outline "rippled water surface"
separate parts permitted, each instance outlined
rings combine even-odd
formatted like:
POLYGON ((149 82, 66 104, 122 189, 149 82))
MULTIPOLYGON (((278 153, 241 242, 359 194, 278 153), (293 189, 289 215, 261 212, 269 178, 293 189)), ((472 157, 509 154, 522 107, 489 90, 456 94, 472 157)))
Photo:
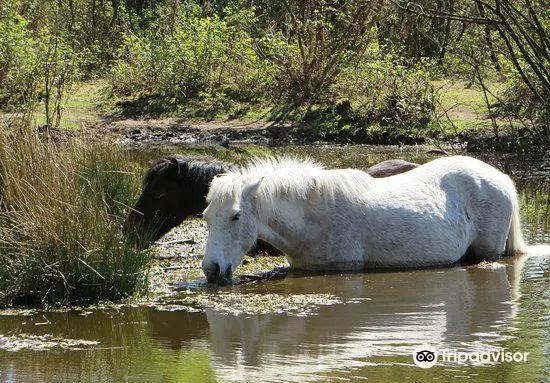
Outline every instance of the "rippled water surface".
MULTIPOLYGON (((218 289, 201 287, 183 291, 164 306, 85 309, 60 312, 19 313, 15 315, 0 314, 0 382, 149 381, 199 382, 220 381, 263 382, 352 381, 397 382, 453 381, 492 382, 546 382, 550 373, 549 353, 550 335, 549 288, 550 248, 541 247, 530 255, 471 266, 436 269, 330 275, 289 275, 283 279, 226 287, 218 289), (458 363, 440 360, 431 369, 421 369, 413 363, 412 351, 417 344, 427 344, 440 349, 455 349, 461 352, 496 351, 529 352, 526 362, 458 363), (207 301, 213 304, 187 304, 207 301)), ((539 177, 517 182, 521 197, 525 238, 530 243, 549 243, 548 212, 549 182, 539 177)), ((365 167, 379 160, 400 155, 392 152, 377 155, 356 153, 352 163, 343 149, 311 149, 311 155, 334 166, 365 167)), ((410 152, 405 158, 420 161, 426 159, 410 152)))

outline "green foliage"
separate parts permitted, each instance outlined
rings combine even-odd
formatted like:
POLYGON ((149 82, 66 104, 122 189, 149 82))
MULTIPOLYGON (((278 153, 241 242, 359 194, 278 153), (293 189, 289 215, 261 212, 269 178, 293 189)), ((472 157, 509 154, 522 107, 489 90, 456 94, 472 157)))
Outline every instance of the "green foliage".
POLYGON ((36 56, 35 49, 37 42, 33 38, 29 30, 29 22, 25 19, 16 13, 15 8, 8 3, 2 10, 0 16, 0 108, 14 107, 25 103, 33 98, 33 92, 37 83, 36 76, 38 69, 36 65, 36 56))
POLYGON ((277 1, 262 1, 258 6, 263 14, 278 10, 275 20, 281 24, 276 27, 256 32, 262 38, 257 45, 262 57, 272 63, 276 71, 276 94, 288 106, 321 103, 326 102, 330 97, 329 89, 342 69, 357 64, 361 59, 364 51, 374 36, 368 29, 373 22, 373 17, 380 5, 378 1, 367 3, 360 1, 351 1, 340 3, 324 0, 311 0, 304 4, 300 2, 281 3, 277 1))
POLYGON ((510 87, 499 114, 531 118, 538 124, 549 124, 550 13, 544 0, 436 1, 360 1, 307 0, 303 1, 259 0, 252 3, 243 0, 206 2, 173 0, 143 1, 49 0, 38 2, 7 0, 2 3, 0 29, 0 108, 33 110, 41 101, 44 106, 44 119, 48 125, 58 126, 72 83, 98 76, 109 77, 121 114, 135 116, 170 115, 213 119, 220 116, 241 117, 248 111, 270 111, 273 119, 297 121, 310 120, 339 129, 348 126, 352 129, 363 129, 367 126, 393 124, 398 129, 419 129, 429 126, 433 107, 433 93, 426 80, 440 75, 465 78, 470 86, 488 80, 509 81, 510 87), (333 122, 341 113, 334 111, 347 103, 351 106, 342 122, 333 122))
POLYGON ((117 62, 111 73, 111 81, 116 92, 127 95, 148 95, 154 98, 162 98, 166 104, 171 105, 176 109, 177 105, 191 101, 203 104, 203 108, 218 111, 228 110, 235 102, 255 102, 265 91, 266 86, 270 81, 269 67, 257 57, 252 45, 252 38, 239 27, 245 22, 255 16, 250 10, 234 10, 225 20, 215 15, 202 18, 200 7, 192 4, 181 8, 177 25, 173 30, 167 31, 163 30, 164 20, 159 20, 151 29, 138 34, 132 33, 126 35, 117 56, 117 62))
POLYGON ((502 103, 496 109, 495 114, 501 116, 526 118, 540 123, 541 127, 545 125, 547 135, 550 128, 550 88, 546 89, 533 75, 530 70, 526 69, 523 74, 531 79, 533 88, 534 86, 541 98, 547 100, 548 103, 541 103, 541 99, 537 98, 528 85, 520 78, 519 74, 515 73, 511 74, 505 91, 502 96, 502 103))
POLYGON ((59 126, 61 119, 62 109, 67 90, 78 77, 77 69, 78 67, 78 56, 72 49, 65 39, 51 33, 46 29, 41 32, 47 37, 41 40, 38 45, 37 54, 37 62, 42 83, 39 88, 40 92, 39 96, 44 104, 44 114, 46 118, 46 124, 50 126, 59 126))
MULTIPOLYGON (((405 12, 397 6, 398 2, 388 2, 377 15, 378 39, 381 46, 391 46, 393 51, 399 52, 400 56, 408 60, 417 61, 428 58, 437 60, 439 65, 443 65, 448 51, 456 42, 452 20, 438 17, 419 17, 417 12, 405 12)), ((428 0, 419 0, 412 3, 414 10, 430 9, 439 14, 451 12, 454 8, 455 2, 447 0, 432 1, 428 0)))
POLYGON ((60 122, 63 104, 67 90, 78 77, 79 56, 71 47, 70 38, 62 35, 58 27, 54 22, 38 27, 18 13, 19 2, 12 2, 6 8, 7 12, 0 17, 0 73, 0 109, 11 109, 25 107, 27 114, 33 111, 39 101, 43 101, 45 118, 47 125, 58 126, 60 122))
POLYGON ((380 122, 387 124, 392 124, 404 129, 418 125, 426 126, 435 107, 434 90, 431 84, 431 70, 429 62, 406 65, 404 61, 398 57, 389 54, 381 58, 365 60, 355 67, 345 69, 334 86, 336 94, 344 95, 350 100, 353 110, 357 111, 367 123, 380 122))
POLYGON ((122 102, 123 111, 145 115, 180 114, 213 118, 221 113, 230 113, 245 105, 270 104, 272 117, 298 121, 316 119, 333 119, 332 109, 344 99, 352 102, 355 122, 369 122, 396 123, 400 126, 427 124, 433 105, 427 74, 422 74, 418 68, 425 67, 424 63, 415 65, 411 70, 397 57, 382 54, 375 41, 376 29, 357 28, 357 24, 364 25, 371 21, 377 6, 354 2, 339 7, 324 0, 316 2, 302 12, 299 4, 292 3, 282 8, 280 17, 286 21, 283 26, 260 27, 270 23, 266 17, 275 5, 268 2, 261 2, 254 7, 225 8, 221 14, 206 13, 200 6, 188 3, 180 8, 176 23, 170 23, 168 10, 161 7, 157 8, 158 20, 146 30, 127 34, 117 56, 117 61, 111 73, 111 82, 116 93, 141 102, 122 102), (312 117, 313 108, 318 112, 318 116, 312 117))
MULTIPOLYGON (((441 42, 435 29, 431 36, 434 41, 439 40, 438 46, 445 55, 440 57, 439 68, 448 74, 466 76, 471 83, 476 83, 485 89, 484 83, 493 78, 497 78, 501 81, 507 80, 510 85, 508 92, 499 102, 502 106, 499 111, 501 115, 510 115, 517 119, 523 117, 534 119, 538 125, 550 124, 550 13, 547 0, 491 0, 487 1, 475 0, 455 6, 455 2, 439 1, 434 4, 421 0, 411 2, 400 1, 392 2, 398 11, 403 11, 419 20, 421 25, 434 24, 442 25, 447 37, 441 42)), ((488 105, 489 112, 494 113, 488 105)))
POLYGON ((305 107, 295 109, 286 116, 298 123, 297 136, 306 135, 308 139, 349 141, 375 143, 421 143, 435 134, 431 122, 431 117, 435 111, 437 95, 431 83, 432 68, 427 61, 408 66, 400 58, 390 54, 382 56, 375 46, 370 51, 365 53, 363 61, 353 66, 342 67, 340 73, 333 81, 325 93, 327 99, 324 103, 310 104, 305 107))

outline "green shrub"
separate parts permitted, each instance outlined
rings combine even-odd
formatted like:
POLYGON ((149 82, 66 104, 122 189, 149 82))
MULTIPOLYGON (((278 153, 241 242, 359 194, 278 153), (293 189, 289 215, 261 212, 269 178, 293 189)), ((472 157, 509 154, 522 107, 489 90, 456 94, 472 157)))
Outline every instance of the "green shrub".
POLYGON ((324 101, 287 112, 286 117, 295 120, 299 127, 295 133, 299 135, 308 135, 309 139, 346 141, 376 143, 420 143, 435 135, 431 122, 435 110, 437 94, 430 81, 432 71, 430 62, 423 62, 408 66, 393 55, 380 56, 375 48, 365 59, 356 65, 343 67, 340 73, 326 92, 324 101))
POLYGON ((181 9, 177 28, 169 33, 162 29, 162 20, 158 21, 156 27, 138 34, 131 33, 126 36, 117 56, 117 62, 111 73, 111 83, 116 93, 123 95, 136 95, 162 99, 165 104, 170 105, 177 111, 178 105, 190 103, 202 104, 202 108, 210 108, 223 111, 231 108, 232 104, 238 102, 252 102, 262 98, 265 92, 266 84, 270 82, 269 68, 266 62, 259 59, 253 48, 253 40, 240 26, 255 15, 249 10, 234 10, 223 19, 215 15, 204 17, 198 5, 189 4, 181 9))
MULTIPOLYGON (((541 125, 550 125, 550 94, 545 93, 548 91, 535 79, 531 77, 531 82, 540 95, 548 101, 548 103, 543 103, 538 99, 524 82, 516 75, 511 74, 507 84, 507 88, 504 92, 501 99, 502 103, 497 104, 497 112, 500 116, 519 117, 533 120, 537 122, 541 125)), ((527 76, 530 72, 526 70, 527 76)))
POLYGON ((430 81, 430 67, 428 61, 412 65, 407 65, 398 58, 390 55, 381 58, 367 59, 363 61, 358 66, 345 68, 333 86, 333 91, 351 103, 351 109, 367 123, 381 122, 383 124, 390 124, 407 129, 416 126, 425 126, 430 120, 435 107, 434 89, 430 81))
POLYGON ((271 117, 300 122, 310 120, 335 130, 351 124, 355 128, 377 123, 409 128, 427 125, 434 108, 433 90, 429 82, 430 72, 425 61, 408 67, 399 57, 381 52, 375 38, 376 30, 360 31, 354 26, 358 16, 363 21, 370 19, 372 9, 355 2, 351 8, 326 8, 324 12, 310 10, 297 19, 290 17, 284 28, 257 28, 263 16, 257 16, 263 8, 226 8, 222 15, 205 15, 199 6, 188 3, 180 11, 176 28, 167 30, 165 26, 169 24, 160 17, 155 25, 147 31, 128 34, 118 54, 118 61, 111 73, 111 82, 117 94, 141 101, 122 104, 130 114, 159 115, 174 114, 195 117, 213 117, 236 109, 244 103, 250 105, 271 105, 271 117), (349 102, 351 107, 347 114, 341 116, 338 105, 343 101, 349 102))
POLYGON ((29 32, 28 27, 28 21, 21 17, 10 7, 2 7, 2 12, 0 18, 0 108, 4 108, 15 107, 28 102, 35 96, 34 92, 37 82, 36 52, 35 48, 37 44, 29 32))

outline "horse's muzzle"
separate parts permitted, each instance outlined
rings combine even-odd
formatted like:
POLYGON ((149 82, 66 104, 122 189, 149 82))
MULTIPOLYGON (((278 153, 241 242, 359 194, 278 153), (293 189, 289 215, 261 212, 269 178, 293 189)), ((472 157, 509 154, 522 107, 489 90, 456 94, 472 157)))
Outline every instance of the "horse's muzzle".
POLYGON ((217 284, 229 284, 232 280, 232 266, 228 265, 222 272, 220 266, 217 262, 202 268, 208 283, 217 284))
POLYGON ((153 241, 149 240, 152 235, 148 235, 146 229, 141 221, 140 217, 136 214, 132 213, 126 219, 122 228, 122 232, 123 236, 127 241, 132 241, 136 245, 138 249, 144 249, 148 247, 153 241))

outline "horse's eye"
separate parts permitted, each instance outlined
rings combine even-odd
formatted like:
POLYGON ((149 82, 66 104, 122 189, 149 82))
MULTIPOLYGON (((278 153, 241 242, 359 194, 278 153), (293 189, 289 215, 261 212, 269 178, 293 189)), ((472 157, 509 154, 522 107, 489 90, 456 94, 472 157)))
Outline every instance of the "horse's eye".
POLYGON ((232 217, 231 221, 232 219, 232 221, 236 221, 240 218, 241 214, 239 213, 235 213, 232 217))

